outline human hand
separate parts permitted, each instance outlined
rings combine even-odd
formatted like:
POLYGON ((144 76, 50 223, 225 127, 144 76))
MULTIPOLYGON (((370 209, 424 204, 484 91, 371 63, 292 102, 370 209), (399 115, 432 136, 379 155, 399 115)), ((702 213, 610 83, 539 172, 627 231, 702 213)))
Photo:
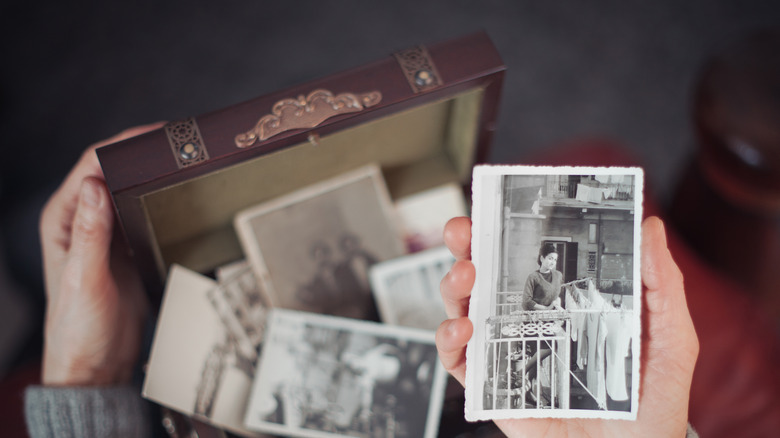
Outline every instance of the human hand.
POLYGON ((46 385, 81 386, 128 383, 140 347, 141 329, 146 307, 145 297, 139 277, 131 263, 121 238, 113 239, 114 216, 110 198, 95 151, 97 147, 135 136, 162 126, 158 123, 127 130, 86 150, 79 161, 44 207, 40 222, 47 304, 44 332, 42 383, 46 385))
MULTIPOLYGON (((654 216, 645 220, 642 226, 641 261, 641 272, 644 285, 644 316, 642 338, 642 370, 637 421, 586 419, 523 419, 495 420, 496 424, 510 437, 537 436, 657 436, 682 437, 686 434, 690 385, 699 347, 685 298, 682 274, 674 262, 666 245, 666 237, 662 221, 654 216)), ((441 283, 441 291, 449 319, 442 323, 436 333, 436 342, 440 359, 445 367, 462 385, 465 381, 465 349, 474 329, 467 316, 470 296, 475 277, 475 269, 470 260, 471 221, 467 218, 454 218, 446 225, 444 233, 445 242, 456 258, 456 262, 441 283)))

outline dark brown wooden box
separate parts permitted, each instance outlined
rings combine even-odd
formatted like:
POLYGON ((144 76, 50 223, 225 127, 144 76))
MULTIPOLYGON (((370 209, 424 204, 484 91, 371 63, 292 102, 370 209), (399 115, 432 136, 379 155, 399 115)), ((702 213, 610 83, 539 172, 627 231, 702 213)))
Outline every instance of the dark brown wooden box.
POLYGON ((237 211, 373 161, 380 165, 394 199, 448 182, 469 183, 473 163, 485 161, 496 123, 497 109, 505 67, 486 33, 477 33, 426 47, 414 47, 376 62, 183 121, 169 123, 167 127, 98 149, 97 153, 122 226, 149 293, 159 299, 169 265, 175 262, 203 273, 243 256, 231 221, 237 211), (240 136, 253 129, 262 118, 267 138, 250 143, 240 136), (276 133, 276 128, 293 128, 276 133))

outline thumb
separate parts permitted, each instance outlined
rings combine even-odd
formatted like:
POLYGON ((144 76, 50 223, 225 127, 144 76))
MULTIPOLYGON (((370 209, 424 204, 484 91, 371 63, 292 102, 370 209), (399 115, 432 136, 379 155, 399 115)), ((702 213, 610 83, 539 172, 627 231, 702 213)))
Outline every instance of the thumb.
POLYGON ((639 410, 639 423, 653 424, 654 428, 669 427, 683 435, 686 425, 689 392, 699 347, 695 331, 686 301, 682 273, 674 261, 668 248, 663 222, 656 217, 650 217, 642 225, 641 269, 646 314, 642 345, 643 379, 640 389, 640 405, 645 405, 639 410), (668 418, 667 422, 659 422, 659 418, 668 418), (680 412, 681 407, 686 412, 680 412))
POLYGON ((685 296, 683 276, 668 250, 665 231, 662 221, 655 216, 644 221, 642 234, 641 268, 642 279, 645 286, 645 301, 647 305, 648 334, 650 343, 649 348, 678 353, 694 361, 698 351, 698 343, 685 296))
POLYGON ((111 208, 105 183, 96 177, 86 177, 82 182, 71 233, 71 243, 68 256, 70 264, 81 265, 70 267, 82 273, 91 272, 98 275, 88 275, 83 278, 99 278, 103 274, 107 274, 109 270, 110 251, 113 225, 113 212, 111 208))

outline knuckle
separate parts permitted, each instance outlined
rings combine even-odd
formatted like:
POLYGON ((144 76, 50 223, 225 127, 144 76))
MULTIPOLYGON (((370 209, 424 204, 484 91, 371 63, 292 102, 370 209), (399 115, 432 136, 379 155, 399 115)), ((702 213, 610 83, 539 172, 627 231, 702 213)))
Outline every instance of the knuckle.
POLYGON ((97 234, 97 230, 94 221, 87 218, 81 218, 74 223, 73 228, 73 232, 74 238, 84 239, 89 240, 97 234))
POLYGON ((93 241, 102 237, 104 231, 103 228, 103 224, 98 216, 99 215, 85 214, 79 214, 77 218, 74 222, 72 231, 74 240, 89 241, 93 241))

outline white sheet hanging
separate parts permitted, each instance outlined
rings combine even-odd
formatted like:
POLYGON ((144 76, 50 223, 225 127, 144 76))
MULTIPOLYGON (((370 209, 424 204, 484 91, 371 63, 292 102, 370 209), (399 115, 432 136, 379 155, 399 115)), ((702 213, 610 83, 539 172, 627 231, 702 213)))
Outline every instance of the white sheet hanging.
POLYGON ((606 379, 607 391, 610 397, 616 401, 623 401, 628 400, 629 396, 626 385, 626 381, 625 360, 629 353, 629 349, 631 338, 631 318, 624 313, 609 313, 605 315, 608 334, 606 340, 606 352, 607 370, 606 379))

